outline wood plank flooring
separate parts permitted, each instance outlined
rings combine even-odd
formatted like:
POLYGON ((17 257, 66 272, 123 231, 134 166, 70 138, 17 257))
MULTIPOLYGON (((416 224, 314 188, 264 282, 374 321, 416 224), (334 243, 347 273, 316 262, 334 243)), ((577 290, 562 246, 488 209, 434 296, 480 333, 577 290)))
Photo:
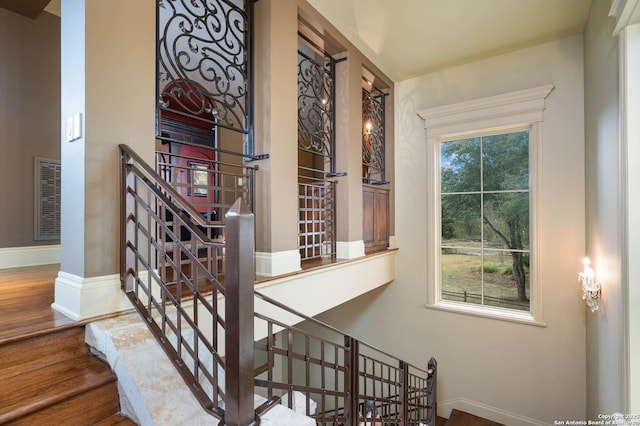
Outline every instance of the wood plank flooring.
POLYGON ((0 343, 14 339, 20 336, 44 333, 52 329, 59 328, 71 325, 75 322, 51 308, 54 298, 54 282, 59 270, 59 264, 5 269, 0 269, 0 343))
POLYGON ((469 413, 453 409, 449 418, 445 426, 505 426, 501 424, 473 415, 469 413))
POLYGON ((59 269, 59 264, 20 268, 0 269, 0 377, 3 381, 0 391, 0 423, 35 425, 53 424, 60 425, 128 426, 136 424, 120 414, 116 377, 107 365, 90 353, 84 342, 84 323, 73 321, 51 308, 54 298, 54 282, 59 269))

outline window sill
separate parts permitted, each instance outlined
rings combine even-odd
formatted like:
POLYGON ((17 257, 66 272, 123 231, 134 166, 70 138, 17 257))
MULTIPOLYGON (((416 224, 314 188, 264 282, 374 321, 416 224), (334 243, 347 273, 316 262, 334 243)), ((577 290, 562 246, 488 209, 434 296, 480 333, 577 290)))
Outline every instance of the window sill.
POLYGON ((473 316, 482 317, 492 319, 541 327, 547 327, 547 323, 542 321, 536 320, 530 312, 520 312, 506 309, 476 306, 462 303, 447 301, 441 301, 433 304, 425 304, 426 308, 473 316))

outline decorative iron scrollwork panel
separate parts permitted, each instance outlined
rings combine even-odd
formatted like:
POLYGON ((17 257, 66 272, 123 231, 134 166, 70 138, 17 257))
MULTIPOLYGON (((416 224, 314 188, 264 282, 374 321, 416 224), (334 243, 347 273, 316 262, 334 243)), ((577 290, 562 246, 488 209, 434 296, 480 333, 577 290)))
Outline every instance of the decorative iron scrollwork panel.
POLYGON ((307 150, 315 154, 333 158, 333 111, 334 107, 333 90, 333 74, 334 63, 330 57, 320 62, 299 51, 298 56, 298 143, 299 149, 307 150))
POLYGON ((368 183, 385 183, 385 94, 381 92, 372 90, 372 93, 363 89, 362 116, 363 135, 362 142, 363 182, 368 183))
POLYGON ((198 122, 200 126, 212 124, 249 134, 248 104, 249 66, 248 42, 250 26, 247 10, 250 4, 245 5, 243 0, 158 0, 158 77, 159 109, 198 122))

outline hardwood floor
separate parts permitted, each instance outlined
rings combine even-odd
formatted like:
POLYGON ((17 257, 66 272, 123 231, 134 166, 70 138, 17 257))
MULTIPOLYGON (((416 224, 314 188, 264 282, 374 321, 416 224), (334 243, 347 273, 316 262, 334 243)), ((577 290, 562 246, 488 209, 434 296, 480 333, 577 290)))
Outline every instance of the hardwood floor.
POLYGON ((446 423, 446 426, 503 426, 505 425, 485 419, 465 412, 454 409, 446 423))
POLYGON ((106 364, 94 356, 84 342, 84 323, 73 321, 51 308, 54 297, 54 282, 59 268, 58 264, 50 265, 8 269, 0 269, 0 378, 4 384, 0 389, 0 424, 99 426, 119 425, 130 426, 136 424, 120 414, 116 376, 106 364))
POLYGON ((8 341, 27 334, 34 335, 74 324, 74 321, 51 308, 54 298, 54 282, 59 268, 58 264, 5 269, 0 269, 0 342, 8 341))

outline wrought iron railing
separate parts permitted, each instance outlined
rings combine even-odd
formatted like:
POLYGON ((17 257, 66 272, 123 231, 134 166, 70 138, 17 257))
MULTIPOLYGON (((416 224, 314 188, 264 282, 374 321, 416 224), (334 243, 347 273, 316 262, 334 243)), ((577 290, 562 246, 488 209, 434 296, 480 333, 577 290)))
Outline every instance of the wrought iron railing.
POLYGON ((335 86, 336 64, 344 59, 337 60, 303 33, 299 33, 298 56, 298 173, 299 193, 298 216, 298 248, 302 259, 329 258, 335 257, 335 182, 328 179, 346 175, 336 172, 335 114, 335 86))
POLYGON ((224 293, 224 286, 218 281, 216 252, 223 244, 210 239, 202 230, 214 226, 162 179, 136 154, 126 146, 121 145, 121 275, 123 289, 167 354, 204 408, 220 419, 224 414, 222 403, 225 399, 224 385, 220 380, 225 369, 225 362, 218 349, 223 345, 225 322, 219 311, 217 296, 224 293))
POLYGON ((256 391, 270 400, 279 400, 290 408, 313 418, 317 425, 328 426, 369 424, 374 425, 435 425, 436 413, 436 397, 437 363, 432 357, 424 370, 413 366, 323 323, 296 311, 266 296, 256 292, 256 333, 263 338, 255 343, 256 359, 262 359, 266 366, 255 382, 256 391))
POLYGON ((210 159, 159 151, 156 154, 156 172, 202 216, 208 219, 211 224, 209 237, 213 239, 224 239, 224 219, 227 212, 237 199, 241 198, 253 212, 254 204, 254 196, 255 176, 258 168, 239 164, 227 163, 210 159))
MULTIPOLYGON (((225 216, 235 201, 240 197, 253 212, 255 178, 257 167, 222 162, 204 158, 159 151, 156 154, 156 173, 161 177, 204 218, 208 220, 208 226, 199 228, 211 239, 220 242, 225 240, 225 216)), ((224 257, 225 253, 223 247, 217 247, 216 252, 219 273, 224 273, 224 257)), ((164 217, 168 226, 172 225, 173 217, 171 212, 164 217)), ((184 228, 182 233, 189 237, 189 231, 184 228)), ((181 234, 180 238, 184 240, 185 236, 181 234)))
POLYGON ((226 242, 212 240, 205 231, 214 225, 197 210, 128 147, 121 145, 121 278, 123 289, 204 409, 219 419, 221 424, 238 425, 259 424, 261 416, 279 402, 313 419, 320 425, 356 425, 369 420, 368 414, 384 425, 435 425, 435 406, 437 366, 432 358, 426 370, 418 369, 254 291, 255 232, 253 215, 240 198, 226 213, 226 242), (216 250, 225 249, 225 283, 219 281, 216 250), (264 401, 256 408, 254 400, 264 401), (172 219, 170 224, 165 219, 169 213, 172 219), (186 231, 189 239, 181 238, 186 231))
POLYGON ((305 183, 299 183, 298 206, 298 232, 299 244, 298 248, 302 259, 309 259, 325 257, 331 258, 336 256, 335 227, 335 181, 309 181, 305 183))

